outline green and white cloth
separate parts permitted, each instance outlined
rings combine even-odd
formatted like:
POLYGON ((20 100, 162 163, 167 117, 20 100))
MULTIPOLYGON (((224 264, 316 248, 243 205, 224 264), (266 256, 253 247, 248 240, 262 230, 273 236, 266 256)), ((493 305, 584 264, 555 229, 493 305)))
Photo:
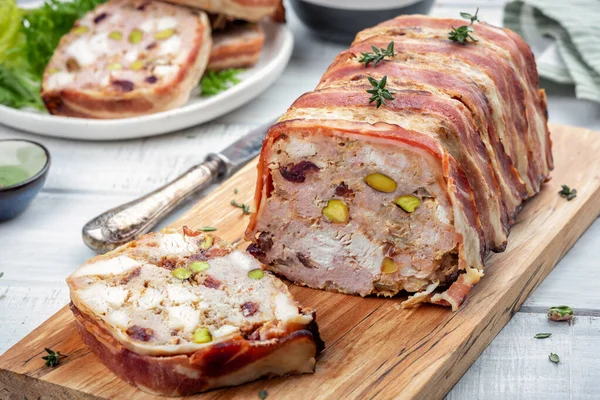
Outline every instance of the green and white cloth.
POLYGON ((574 84, 577 98, 600 102, 600 0, 516 0, 508 3, 505 8, 504 19, 504 26, 517 32, 529 43, 536 57, 539 75, 556 82, 574 84))

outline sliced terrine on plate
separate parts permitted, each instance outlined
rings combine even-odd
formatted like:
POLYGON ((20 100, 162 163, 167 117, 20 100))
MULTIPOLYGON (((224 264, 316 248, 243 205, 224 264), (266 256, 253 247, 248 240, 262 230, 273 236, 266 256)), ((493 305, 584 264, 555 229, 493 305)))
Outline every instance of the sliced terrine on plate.
POLYGON ((212 44, 210 24, 205 12, 158 1, 138 0, 111 0, 88 13, 76 23, 69 33, 62 38, 44 73, 41 96, 51 114, 78 117, 105 119, 130 117, 158 112, 176 108, 186 103, 193 88, 197 86, 207 64, 212 44))

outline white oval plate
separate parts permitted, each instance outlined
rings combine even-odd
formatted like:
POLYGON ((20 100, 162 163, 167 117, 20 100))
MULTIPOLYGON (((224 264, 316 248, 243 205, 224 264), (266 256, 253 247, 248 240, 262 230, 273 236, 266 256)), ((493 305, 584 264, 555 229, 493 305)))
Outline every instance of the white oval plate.
POLYGON ((264 21, 265 41, 258 64, 240 74, 241 82, 225 91, 211 97, 192 97, 186 105, 173 110, 137 117, 107 120, 89 119, 57 116, 30 110, 20 110, 0 105, 0 123, 22 130, 47 136, 87 140, 105 140, 126 139, 157 135, 189 127, 209 121, 227 113, 243 105, 263 92, 280 76, 290 59, 293 47, 293 37, 287 25, 264 21))

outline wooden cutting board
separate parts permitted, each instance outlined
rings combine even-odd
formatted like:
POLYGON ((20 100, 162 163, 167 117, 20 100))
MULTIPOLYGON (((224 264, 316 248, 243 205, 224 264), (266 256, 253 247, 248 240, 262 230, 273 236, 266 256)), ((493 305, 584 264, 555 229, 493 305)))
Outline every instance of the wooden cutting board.
MULTIPOLYGON (((540 194, 526 204, 511 232, 506 253, 492 255, 487 263, 486 275, 471 293, 464 305, 455 314, 446 308, 430 305, 410 310, 400 309, 400 299, 363 298, 291 286, 291 291, 301 303, 317 310, 317 319, 327 350, 319 357, 316 374, 258 381, 234 388, 217 390, 190 398, 197 399, 258 399, 258 392, 266 388, 269 399, 317 398, 322 399, 406 398, 433 399, 442 398, 452 387, 555 265, 600 213, 600 133, 578 128, 551 126, 556 168, 540 194), (569 202, 557 194, 562 183, 577 189, 577 197, 569 202)), ((138 399, 162 399, 136 390, 110 373, 80 340, 70 311, 66 306, 0 357, 0 399, 84 399, 109 398, 133 400, 138 399), (45 345, 69 355, 55 368, 45 367, 42 358, 45 345)), ((256 167, 253 161, 172 225, 196 228, 208 225, 218 227, 217 234, 243 248, 247 245, 241 239, 248 217, 228 203, 233 199, 248 203, 252 201, 256 167), (234 195, 234 187, 240 192, 234 195)))

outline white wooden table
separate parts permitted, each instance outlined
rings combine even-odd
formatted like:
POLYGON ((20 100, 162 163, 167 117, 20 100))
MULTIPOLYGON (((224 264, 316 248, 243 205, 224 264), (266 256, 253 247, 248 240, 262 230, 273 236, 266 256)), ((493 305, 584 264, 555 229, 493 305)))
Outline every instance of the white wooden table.
MULTIPOLYGON (((18 218, 0 225, 0 270, 5 274, 0 280, 0 355, 68 302, 68 290, 63 279, 94 253, 81 242, 80 229, 86 221, 107 209, 137 197, 169 181, 203 158, 207 153, 220 150, 251 128, 283 112, 296 97, 315 86, 322 73, 342 46, 323 42, 310 35, 290 11, 289 19, 296 38, 296 45, 292 59, 284 74, 269 90, 246 106, 211 123, 179 132, 149 139, 99 143, 53 139, 27 134, 0 125, 0 138, 30 138, 46 144, 52 155, 52 165, 45 187, 26 212, 18 218)), ((596 253, 600 247, 600 222, 596 221, 473 365, 448 395, 448 399, 599 399, 600 393, 600 258, 596 253), (545 314, 547 307, 566 303, 573 307, 577 316, 572 323, 549 323, 545 314), (532 339, 537 332, 553 332, 552 338, 543 340, 532 339), (561 360, 559 366, 548 361, 549 352, 559 353, 561 360)), ((585 127, 600 131, 600 105, 576 100, 572 88, 541 81, 548 92, 551 122, 585 127)), ((439 16, 458 16, 459 11, 472 11, 479 5, 481 18, 495 24, 501 24, 503 0, 438 0, 432 14, 439 16)), ((184 206, 160 224, 165 226, 185 210, 184 206)))

